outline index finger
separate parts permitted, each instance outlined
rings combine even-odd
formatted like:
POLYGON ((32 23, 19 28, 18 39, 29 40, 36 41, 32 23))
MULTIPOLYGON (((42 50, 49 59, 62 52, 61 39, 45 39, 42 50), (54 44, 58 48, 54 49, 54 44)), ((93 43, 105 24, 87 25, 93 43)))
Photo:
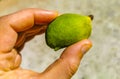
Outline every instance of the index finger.
POLYGON ((18 35, 17 32, 25 31, 26 30, 31 28, 31 26, 32 28, 34 24, 47 24, 57 17, 58 13, 54 11, 50 11, 38 9, 33 9, 34 8, 30 9, 27 9, 16 12, 2 17, 0 17, 0 38, 1 36, 0 41, 0 52, 6 52, 11 51, 11 48, 12 50, 17 40, 18 35))
POLYGON ((14 13, 7 15, 9 16, 5 16, 1 19, 4 19, 2 21, 4 22, 1 22, 9 25, 17 32, 23 31, 30 28, 35 24, 47 24, 57 17, 58 13, 55 11, 49 11, 40 9, 32 8, 28 8, 30 9, 25 9, 14 13))

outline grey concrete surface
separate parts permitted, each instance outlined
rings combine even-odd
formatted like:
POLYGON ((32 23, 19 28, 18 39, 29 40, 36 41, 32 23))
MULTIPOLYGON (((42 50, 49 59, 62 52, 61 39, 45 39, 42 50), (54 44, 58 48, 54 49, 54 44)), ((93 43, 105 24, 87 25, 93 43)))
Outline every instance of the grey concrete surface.
MULTIPOLYGON (((120 33, 120 0, 0 0, 0 16, 14 12, 21 9, 28 8, 40 8, 50 10, 56 10, 60 12, 58 13, 77 13, 85 15, 93 14, 95 18, 94 17, 93 24, 93 29, 92 34, 90 38, 92 40, 93 44, 93 46, 91 50, 86 54, 81 63, 81 65, 78 70, 76 74, 71 78, 74 79, 120 79, 120 33)), ((40 72, 44 70, 45 68, 59 57, 61 53, 64 49, 55 52, 46 45, 44 35, 45 34, 37 36, 34 39, 29 42, 26 43, 25 48, 21 51, 23 58, 22 67, 40 72)))

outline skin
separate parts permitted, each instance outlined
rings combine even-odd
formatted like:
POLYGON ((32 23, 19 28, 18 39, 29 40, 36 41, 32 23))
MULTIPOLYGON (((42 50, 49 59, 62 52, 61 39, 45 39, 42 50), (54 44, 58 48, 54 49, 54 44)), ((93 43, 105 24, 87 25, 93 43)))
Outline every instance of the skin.
POLYGON ((92 44, 90 40, 86 39, 78 42, 66 48, 58 59, 52 64, 44 71, 40 73, 30 70, 24 69, 20 67, 21 61, 21 57, 20 52, 21 50, 24 46, 25 42, 26 42, 33 38, 35 35, 44 33, 47 27, 47 24, 51 22, 53 20, 58 16, 58 13, 55 11, 50 11, 38 9, 29 8, 31 9, 27 9, 23 10, 7 15, 0 17, 0 79, 69 79, 74 75, 78 68, 81 60, 84 55, 92 46, 92 44))

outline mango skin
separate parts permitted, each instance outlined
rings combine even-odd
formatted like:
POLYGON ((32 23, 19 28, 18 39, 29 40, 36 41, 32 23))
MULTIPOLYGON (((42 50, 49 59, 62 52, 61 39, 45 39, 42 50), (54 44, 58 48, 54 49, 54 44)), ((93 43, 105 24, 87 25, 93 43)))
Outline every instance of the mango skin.
POLYGON ((75 43, 84 39, 90 38, 89 37, 91 34, 92 26, 90 17, 81 15, 79 14, 65 13, 67 14, 63 14, 59 16, 53 21, 49 24, 45 33, 45 37, 47 45, 55 50, 55 51, 65 47, 67 47, 75 43))

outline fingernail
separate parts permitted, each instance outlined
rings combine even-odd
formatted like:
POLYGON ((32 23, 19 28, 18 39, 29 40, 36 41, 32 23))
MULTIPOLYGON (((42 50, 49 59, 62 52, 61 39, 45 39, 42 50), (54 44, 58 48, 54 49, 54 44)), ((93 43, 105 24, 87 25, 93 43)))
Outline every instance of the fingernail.
POLYGON ((91 44, 84 44, 82 47, 81 51, 84 55, 92 46, 91 44))

